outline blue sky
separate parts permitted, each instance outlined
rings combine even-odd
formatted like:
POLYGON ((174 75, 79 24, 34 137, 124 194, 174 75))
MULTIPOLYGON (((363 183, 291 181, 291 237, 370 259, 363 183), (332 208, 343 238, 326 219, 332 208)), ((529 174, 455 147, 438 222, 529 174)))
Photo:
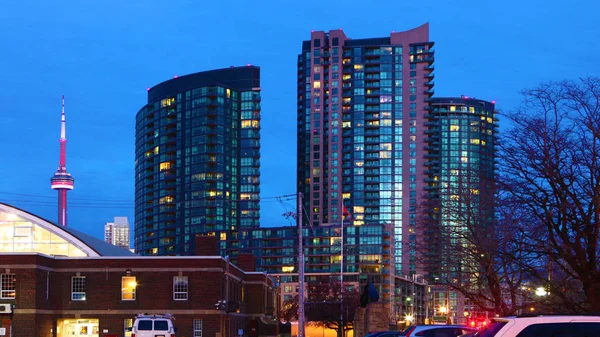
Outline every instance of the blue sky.
MULTIPOLYGON (((69 193, 69 226, 102 237, 104 223, 116 216, 128 216, 133 224, 135 114, 146 102, 147 88, 172 77, 210 69, 250 64, 261 66, 262 88, 262 198, 295 193, 296 113, 296 60, 303 40, 309 39, 311 30, 343 29, 349 38, 385 37, 392 31, 408 30, 429 21, 431 41, 435 41, 435 91, 437 97, 465 95, 496 101, 500 111, 510 111, 520 102, 519 91, 545 81, 600 75, 600 26, 596 21, 600 3, 593 0, 547 1, 399 1, 316 1, 268 0, 201 1, 106 0, 102 1, 23 1, 3 3, 0 13, 0 96, 3 103, 0 108, 0 142, 3 159, 1 168, 0 201, 15 205, 52 221, 56 221, 56 193, 50 189, 49 179, 57 168, 61 94, 66 96, 68 152, 67 167, 76 179, 75 190, 69 193)), ((273 201, 262 203, 261 220, 263 227, 289 224, 282 216, 285 207, 273 201)))

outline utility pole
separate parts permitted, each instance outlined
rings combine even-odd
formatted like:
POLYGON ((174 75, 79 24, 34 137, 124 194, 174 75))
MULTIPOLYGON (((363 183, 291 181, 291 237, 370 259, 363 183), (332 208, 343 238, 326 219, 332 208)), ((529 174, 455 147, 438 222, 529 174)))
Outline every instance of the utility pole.
POLYGON ((340 265, 341 267, 340 274, 340 327, 341 337, 345 337, 344 332, 344 312, 343 297, 344 285, 343 281, 344 265, 344 211, 344 205, 342 205, 341 229, 341 256, 340 265))
POLYGON ((298 337, 305 337, 305 324, 304 301, 304 267, 303 236, 302 213, 303 215, 303 196, 302 192, 298 192, 298 206, 297 211, 298 233, 298 279, 299 289, 298 312, 298 337))

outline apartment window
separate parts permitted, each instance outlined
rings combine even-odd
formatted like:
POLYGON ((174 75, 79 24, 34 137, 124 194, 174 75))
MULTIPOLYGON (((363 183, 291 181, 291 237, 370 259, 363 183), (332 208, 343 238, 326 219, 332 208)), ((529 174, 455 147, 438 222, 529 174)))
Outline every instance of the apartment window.
POLYGON ((122 300, 127 301, 134 301, 136 298, 136 288, 137 286, 136 277, 132 276, 123 276, 122 279, 122 300))
POLYGON ((72 291, 71 300, 76 301, 85 301, 86 299, 86 277, 84 276, 73 276, 72 279, 72 291))
POLYGON ((0 274, 0 299, 15 299, 16 295, 15 287, 16 279, 14 273, 0 274))
POLYGON ((188 298, 188 276, 175 276, 173 279, 173 299, 176 300, 187 300, 188 298))
POLYGON ((193 336, 196 337, 202 337, 202 325, 203 321, 200 319, 194 319, 193 324, 193 329, 194 333, 193 336))

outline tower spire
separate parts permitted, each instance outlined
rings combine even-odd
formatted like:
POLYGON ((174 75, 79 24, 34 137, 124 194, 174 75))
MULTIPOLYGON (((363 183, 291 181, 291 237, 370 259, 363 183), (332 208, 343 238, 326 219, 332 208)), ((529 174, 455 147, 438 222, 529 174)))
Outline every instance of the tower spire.
POLYGON ((64 104, 64 95, 62 95, 61 131, 59 141, 60 148, 59 159, 59 166, 55 174, 51 179, 51 188, 58 191, 58 225, 67 226, 67 198, 66 193, 74 188, 74 178, 66 171, 66 122, 64 104))

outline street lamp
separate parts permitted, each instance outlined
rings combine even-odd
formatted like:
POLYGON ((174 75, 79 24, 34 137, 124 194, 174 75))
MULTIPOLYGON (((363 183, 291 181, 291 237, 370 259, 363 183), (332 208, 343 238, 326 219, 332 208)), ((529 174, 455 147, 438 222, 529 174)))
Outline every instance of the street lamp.
POLYGON ((535 294, 537 296, 547 296, 548 294, 548 293, 544 287, 538 287, 537 289, 536 287, 535 294))

